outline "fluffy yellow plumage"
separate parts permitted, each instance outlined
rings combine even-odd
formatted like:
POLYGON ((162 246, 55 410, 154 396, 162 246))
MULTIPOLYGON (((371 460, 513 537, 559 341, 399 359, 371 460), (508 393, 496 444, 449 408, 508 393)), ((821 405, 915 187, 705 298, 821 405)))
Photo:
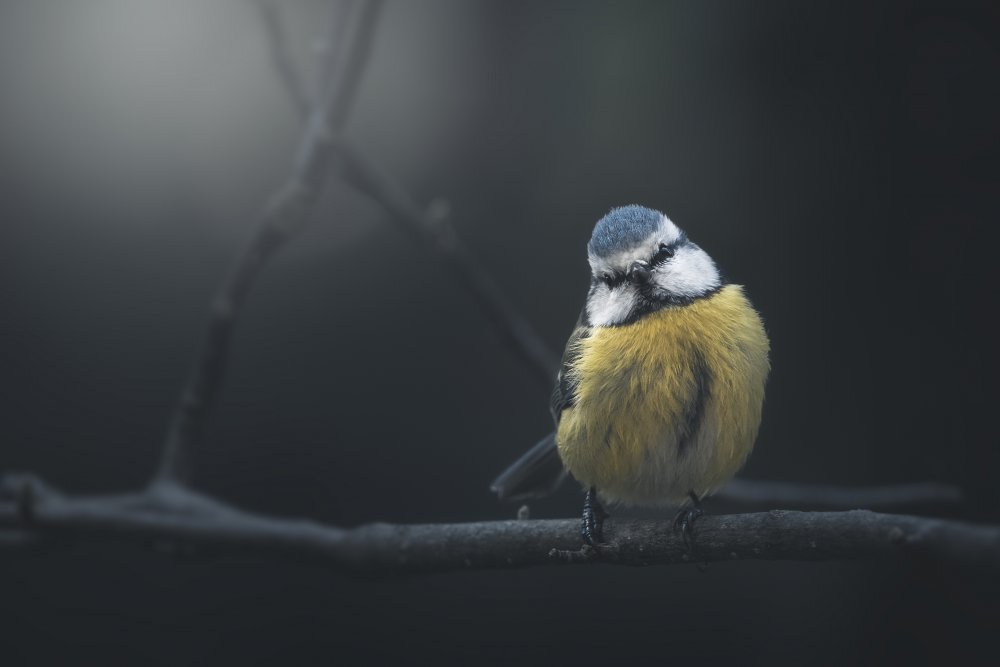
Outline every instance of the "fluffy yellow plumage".
POLYGON ((760 421, 765 382, 769 369, 769 343, 761 321, 739 285, 726 285, 713 294, 686 305, 663 308, 626 325, 592 328, 589 336, 581 338, 569 372, 577 386, 575 403, 563 411, 555 438, 565 467, 585 486, 596 487, 607 501, 644 505, 675 505, 683 503, 690 490, 700 497, 721 487, 738 471, 753 447, 760 421))

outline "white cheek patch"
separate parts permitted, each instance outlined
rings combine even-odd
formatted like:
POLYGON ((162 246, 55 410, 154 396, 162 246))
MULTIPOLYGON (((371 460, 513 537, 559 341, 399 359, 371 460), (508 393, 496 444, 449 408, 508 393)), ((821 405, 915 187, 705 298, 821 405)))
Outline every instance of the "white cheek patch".
POLYGON ((696 246, 683 244, 672 258, 654 270, 654 283, 661 289, 677 296, 692 298, 701 296, 719 287, 721 280, 715 264, 705 252, 696 246))
POLYGON ((627 284, 612 290, 602 285, 588 298, 587 307, 588 320, 592 326, 611 326, 626 321, 637 305, 637 295, 632 287, 627 284))

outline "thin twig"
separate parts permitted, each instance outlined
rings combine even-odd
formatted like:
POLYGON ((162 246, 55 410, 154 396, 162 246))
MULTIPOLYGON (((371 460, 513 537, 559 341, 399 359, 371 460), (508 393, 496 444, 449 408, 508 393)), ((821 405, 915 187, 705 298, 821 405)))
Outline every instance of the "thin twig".
POLYGON ((254 0, 257 11, 267 35, 272 65, 290 100, 297 112, 304 117, 310 112, 311 104, 309 97, 306 93, 297 69, 292 60, 280 7, 274 0, 254 0))
MULTIPOLYGON (((677 563, 746 560, 836 560, 884 558, 907 555, 938 559, 959 567, 974 567, 1000 577, 1000 527, 988 527, 953 521, 874 513, 862 510, 834 513, 773 511, 764 513, 702 516, 694 526, 693 554, 667 520, 609 520, 603 528, 607 544, 581 549, 578 520, 519 520, 454 524, 412 525, 371 524, 347 530, 306 520, 273 518, 242 511, 178 486, 162 485, 157 493, 81 498, 66 497, 33 477, 7 477, 0 485, 0 531, 71 541, 114 541, 145 545, 170 545, 188 552, 218 550, 318 559, 340 568, 381 574, 517 568, 526 566, 595 563, 636 566, 677 563), (33 486, 31 520, 27 522, 13 497, 27 485, 33 486)), ((0 546, 18 546, 17 541, 0 540, 0 546)))
POLYGON ((304 226, 331 173, 334 163, 329 139, 332 133, 339 132, 347 118, 360 77, 368 58, 381 0, 371 0, 360 4, 349 18, 352 30, 347 44, 331 57, 337 60, 336 74, 329 83, 305 130, 293 173, 288 181, 271 199, 257 223, 256 230, 239 256, 214 301, 207 333, 194 371, 182 393, 170 425, 156 481, 187 481, 191 474, 191 455, 199 443, 223 381, 235 322, 248 292, 267 260, 304 226))

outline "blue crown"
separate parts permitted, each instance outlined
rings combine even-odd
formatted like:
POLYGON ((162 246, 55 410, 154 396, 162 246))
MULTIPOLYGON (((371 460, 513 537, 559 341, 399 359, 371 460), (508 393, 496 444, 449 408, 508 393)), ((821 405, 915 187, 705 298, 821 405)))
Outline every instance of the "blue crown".
POLYGON ((659 228, 663 214, 658 211, 638 205, 630 205, 615 208, 597 222, 588 245, 589 254, 599 257, 605 257, 632 247, 647 238, 659 228))

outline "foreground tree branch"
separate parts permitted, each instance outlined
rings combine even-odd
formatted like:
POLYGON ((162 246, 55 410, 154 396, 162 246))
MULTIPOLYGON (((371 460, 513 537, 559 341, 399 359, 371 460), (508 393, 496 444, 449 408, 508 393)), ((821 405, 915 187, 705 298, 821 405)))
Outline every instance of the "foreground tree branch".
POLYGON ((693 558, 668 520, 609 520, 605 526, 606 546, 580 549, 579 520, 527 520, 425 525, 370 524, 349 530, 305 520, 279 519, 248 513, 177 485, 161 484, 154 492, 84 498, 67 497, 32 476, 8 476, 0 486, 0 547, 44 543, 46 539, 76 542, 122 542, 190 550, 232 551, 314 559, 348 570, 377 574, 520 568, 529 566, 592 563, 637 566, 691 562, 715 562, 739 560, 846 560, 909 556, 928 558, 1000 575, 1000 529, 946 520, 880 514, 864 510, 834 513, 777 511, 735 515, 706 515, 695 525, 693 558))

